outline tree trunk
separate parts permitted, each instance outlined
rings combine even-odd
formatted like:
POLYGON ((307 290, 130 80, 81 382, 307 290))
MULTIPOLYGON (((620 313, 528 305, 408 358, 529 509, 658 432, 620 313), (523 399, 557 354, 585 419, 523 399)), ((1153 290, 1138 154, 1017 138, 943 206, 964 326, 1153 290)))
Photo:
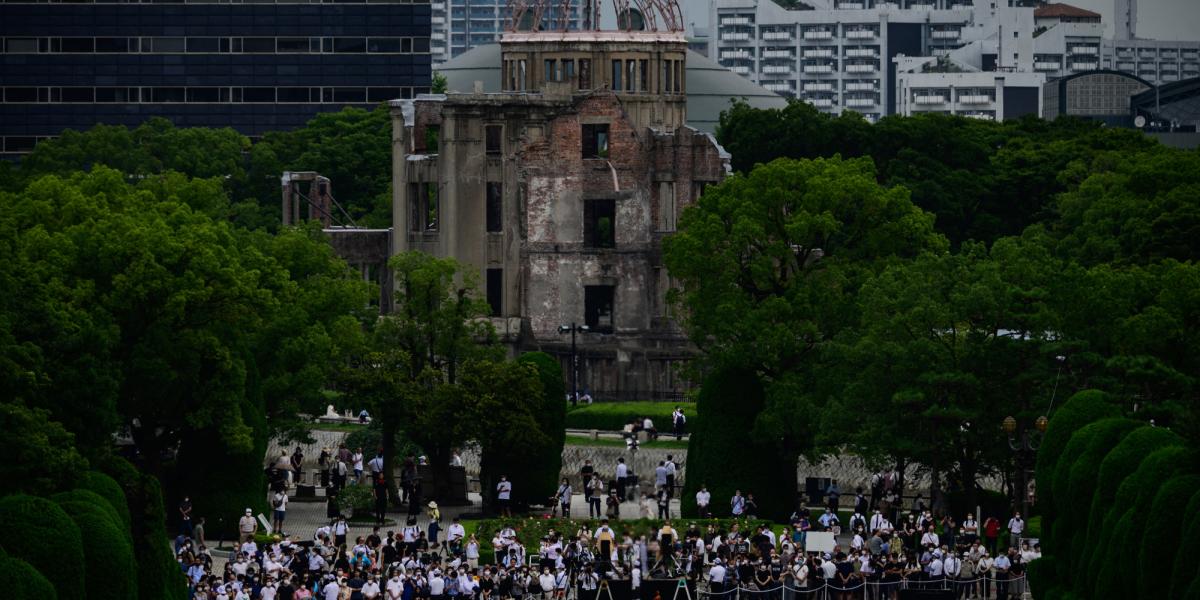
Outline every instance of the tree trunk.
POLYGON ((381 431, 382 437, 381 444, 383 455, 383 466, 384 478, 390 505, 399 505, 400 501, 394 475, 394 466, 396 462, 395 451, 395 437, 397 430, 397 419, 387 410, 383 410, 381 416, 381 431))
POLYGON ((449 465, 451 454, 449 445, 443 444, 437 444, 427 448, 430 469, 433 475, 434 489, 434 497, 439 503, 448 502, 455 499, 451 498, 450 477, 450 470, 449 465))

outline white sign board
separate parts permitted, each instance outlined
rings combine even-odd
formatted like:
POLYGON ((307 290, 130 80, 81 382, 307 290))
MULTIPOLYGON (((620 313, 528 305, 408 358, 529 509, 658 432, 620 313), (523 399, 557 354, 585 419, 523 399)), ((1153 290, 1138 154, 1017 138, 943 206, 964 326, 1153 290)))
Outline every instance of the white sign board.
POLYGON ((811 531, 806 534, 805 547, 805 552, 832 553, 836 544, 835 535, 831 532, 813 532, 811 531))
POLYGON ((268 535, 273 534, 273 529, 272 525, 261 512, 257 516, 258 521, 262 524, 264 530, 268 535))

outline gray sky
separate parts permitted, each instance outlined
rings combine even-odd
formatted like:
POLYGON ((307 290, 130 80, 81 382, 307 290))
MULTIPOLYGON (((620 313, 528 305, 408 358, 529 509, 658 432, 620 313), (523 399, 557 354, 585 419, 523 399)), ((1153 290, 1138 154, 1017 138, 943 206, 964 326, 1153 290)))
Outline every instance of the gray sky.
MULTIPOLYGON (((1173 40, 1200 40, 1200 0, 1139 0, 1138 5, 1137 34, 1139 38, 1173 40)), ((1100 13, 1110 35, 1112 34, 1114 0, 1053 0, 1063 2, 1100 13)))

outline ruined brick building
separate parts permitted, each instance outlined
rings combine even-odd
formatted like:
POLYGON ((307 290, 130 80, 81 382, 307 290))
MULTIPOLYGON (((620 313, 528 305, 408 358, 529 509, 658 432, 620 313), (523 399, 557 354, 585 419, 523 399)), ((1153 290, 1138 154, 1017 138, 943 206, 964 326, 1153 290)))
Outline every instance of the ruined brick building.
POLYGON ((656 31, 644 25, 638 30, 511 31, 502 37, 503 92, 429 95, 391 102, 393 122, 393 253, 413 249, 455 258, 477 270, 499 332, 514 351, 541 350, 560 356, 569 379, 571 335, 560 333, 560 325, 586 324, 590 331, 579 336, 579 389, 599 398, 644 399, 677 397, 687 388, 677 369, 693 350, 670 315, 665 295, 671 283, 661 259, 661 240, 675 230, 677 216, 707 185, 720 181, 729 172, 729 157, 711 136, 686 126, 685 38, 678 30, 656 31))

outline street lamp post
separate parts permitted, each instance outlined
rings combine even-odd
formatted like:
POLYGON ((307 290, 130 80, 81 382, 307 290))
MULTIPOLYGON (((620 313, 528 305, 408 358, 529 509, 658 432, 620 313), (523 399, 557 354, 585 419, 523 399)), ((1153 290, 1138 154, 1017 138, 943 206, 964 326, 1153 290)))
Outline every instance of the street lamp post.
POLYGON ((1032 430, 1027 427, 1018 427, 1018 422, 1013 416, 1007 416, 1002 422, 1002 426, 1008 437, 1008 443, 1010 447, 1016 454, 1019 477, 1019 486, 1020 500, 1023 515, 1029 515, 1028 471, 1029 457, 1033 455, 1039 447, 1048 423, 1047 416, 1040 416, 1035 420, 1032 430))
POLYGON ((578 399, 578 362, 576 340, 576 333, 585 333, 589 331, 588 325, 579 325, 573 322, 569 325, 560 325, 558 329, 560 334, 571 333, 571 383, 572 387, 571 402, 572 406, 576 406, 578 399))

